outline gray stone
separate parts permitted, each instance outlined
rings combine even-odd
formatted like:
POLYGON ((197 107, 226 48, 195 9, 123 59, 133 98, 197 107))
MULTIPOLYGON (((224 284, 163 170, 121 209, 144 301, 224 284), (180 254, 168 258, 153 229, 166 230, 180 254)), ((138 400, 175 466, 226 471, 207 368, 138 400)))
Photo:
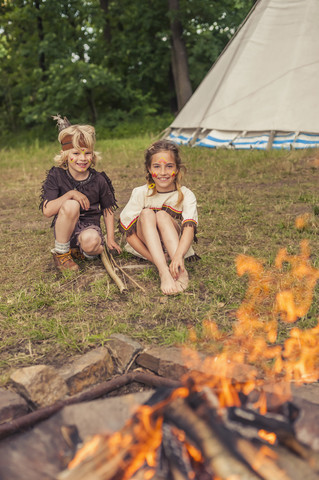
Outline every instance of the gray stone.
POLYGON ((292 389, 292 403, 299 408, 299 413, 294 425, 294 429, 297 437, 301 442, 311 446, 315 451, 319 452, 319 382, 313 382, 315 383, 305 384, 298 386, 292 384, 291 391, 292 389))
POLYGON ((76 425, 80 436, 83 441, 94 434, 105 433, 111 433, 120 430, 128 419, 130 418, 138 407, 149 399, 155 390, 148 390, 148 391, 108 398, 95 400, 96 401, 82 403, 66 407, 56 415, 56 421, 60 422, 61 418, 61 424, 71 424, 76 425))
MULTIPOLYGON (((176 380, 181 380, 182 375, 192 372, 208 375, 218 374, 217 370, 218 366, 214 364, 214 357, 208 356, 196 351, 183 347, 164 347, 156 346, 145 349, 136 359, 136 363, 140 366, 148 369, 164 377, 176 380)), ((228 378, 238 381, 245 381, 255 369, 247 365, 234 364, 229 364, 229 369, 227 373, 224 372, 224 367, 221 372, 228 378)))
POLYGON ((67 394, 68 390, 66 383, 58 373, 56 369, 50 366, 40 365, 17 369, 10 377, 14 388, 24 397, 31 402, 37 407, 42 407, 50 405, 63 398, 67 394))
POLYGON ((110 352, 115 363, 116 367, 118 373, 123 373, 127 371, 135 360, 137 354, 143 350, 143 346, 139 343, 124 335, 120 334, 112 334, 107 344, 107 347, 110 352))
POLYGON ((185 364, 185 360, 183 357, 181 349, 176 347, 160 347, 156 346, 145 349, 146 350, 136 357, 136 363, 140 366, 148 369, 162 376, 176 380, 180 380, 182 375, 189 371, 185 364))
POLYGON ((68 463, 72 458, 76 449, 81 443, 73 445, 65 434, 66 431, 77 430, 79 436, 78 440, 85 442, 93 434, 110 433, 120 430, 138 407, 149 399, 154 391, 145 392, 118 397, 108 398, 72 405, 66 407, 49 419, 42 422, 29 431, 0 441, 0 480, 24 480, 28 479, 37 480, 56 480, 59 473, 66 468, 68 463))
POLYGON ((94 385, 111 377, 114 372, 114 365, 109 351, 103 347, 102 347, 89 351, 89 352, 75 360, 71 363, 59 369, 59 373, 66 383, 69 389, 69 394, 73 395, 90 386, 94 385))
POLYGON ((307 400, 312 403, 319 404, 319 382, 313 382, 315 383, 305 384, 298 386, 292 384, 292 394, 294 399, 301 398, 307 400))
POLYGON ((28 413, 29 409, 28 405, 25 399, 16 393, 12 391, 6 389, 0 388, 0 424, 14 419, 27 413, 28 413))
POLYGON ((294 428, 295 434, 298 440, 307 445, 317 452, 319 452, 319 408, 317 403, 310 402, 300 397, 298 398, 294 397, 293 404, 299 408, 299 412, 297 418, 294 423, 294 428))

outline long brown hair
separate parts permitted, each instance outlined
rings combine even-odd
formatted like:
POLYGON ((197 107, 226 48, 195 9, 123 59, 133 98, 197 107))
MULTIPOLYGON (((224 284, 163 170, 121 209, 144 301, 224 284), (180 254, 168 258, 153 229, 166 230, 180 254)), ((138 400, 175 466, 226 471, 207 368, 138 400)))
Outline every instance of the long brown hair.
MULTIPOLYGON (((145 151, 145 159, 146 179, 149 186, 154 183, 152 176, 149 171, 151 167, 151 164, 153 155, 163 151, 167 151, 173 154, 177 169, 177 173, 175 179, 175 183, 178 194, 177 206, 183 201, 184 196, 181 190, 181 182, 183 174, 186 170, 185 166, 182 163, 177 145, 167 140, 163 139, 155 142, 145 151)), ((150 196, 156 195, 156 186, 151 189, 151 193, 150 196)))

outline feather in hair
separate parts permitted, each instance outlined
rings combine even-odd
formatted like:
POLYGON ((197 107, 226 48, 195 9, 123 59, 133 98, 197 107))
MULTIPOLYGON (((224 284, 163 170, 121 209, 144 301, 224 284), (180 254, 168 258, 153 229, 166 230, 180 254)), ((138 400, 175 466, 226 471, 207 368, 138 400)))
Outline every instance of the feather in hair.
POLYGON ((62 118, 59 113, 55 116, 52 116, 53 120, 55 120, 57 121, 57 125, 59 133, 64 129, 69 127, 71 124, 67 118, 67 117, 62 118))

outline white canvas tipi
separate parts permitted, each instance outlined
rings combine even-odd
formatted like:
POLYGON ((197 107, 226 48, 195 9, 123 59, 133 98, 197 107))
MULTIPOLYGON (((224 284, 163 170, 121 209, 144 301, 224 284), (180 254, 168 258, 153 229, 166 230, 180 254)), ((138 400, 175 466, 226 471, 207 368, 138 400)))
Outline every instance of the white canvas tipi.
POLYGON ((319 146, 319 0, 259 0, 190 99, 171 124, 165 136, 177 143, 210 147, 255 148, 261 149, 274 148, 302 148, 319 146))

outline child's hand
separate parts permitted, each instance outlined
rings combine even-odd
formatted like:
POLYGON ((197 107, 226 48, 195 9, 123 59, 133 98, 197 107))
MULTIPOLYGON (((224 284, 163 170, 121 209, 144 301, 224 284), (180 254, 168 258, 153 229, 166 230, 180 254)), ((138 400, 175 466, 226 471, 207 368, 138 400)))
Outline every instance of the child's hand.
POLYGON ((88 197, 80 192, 76 190, 72 190, 72 199, 73 199, 79 202, 80 205, 83 210, 88 210, 90 207, 90 203, 88 197))
POLYGON ((115 250, 116 250, 118 254, 120 254, 122 250, 121 251, 121 247, 114 241, 116 240, 108 240, 107 243, 107 247, 110 251, 115 250))
POLYGON ((184 264, 184 258, 181 256, 176 257, 174 256, 169 266, 169 269, 171 274, 175 281, 176 280, 177 280, 180 274, 185 271, 184 264))

